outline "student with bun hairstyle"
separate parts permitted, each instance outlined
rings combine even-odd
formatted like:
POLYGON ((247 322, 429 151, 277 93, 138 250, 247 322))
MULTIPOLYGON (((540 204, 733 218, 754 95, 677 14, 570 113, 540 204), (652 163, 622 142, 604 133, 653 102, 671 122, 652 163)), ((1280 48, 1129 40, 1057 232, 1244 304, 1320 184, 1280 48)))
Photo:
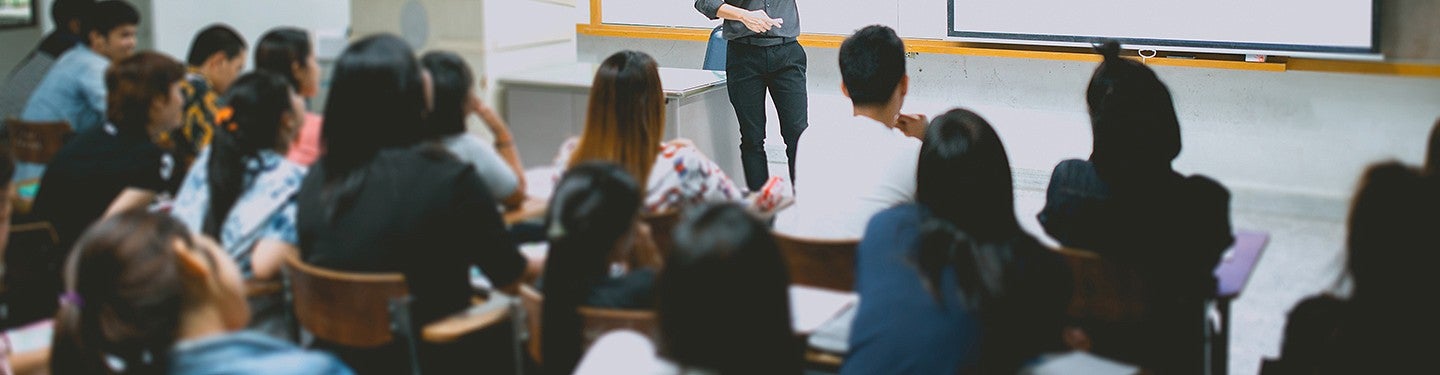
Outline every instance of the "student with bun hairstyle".
POLYGON ((1159 371, 1197 371, 1202 368, 1204 300, 1216 294, 1215 266, 1234 239, 1230 223, 1230 193, 1218 182, 1200 175, 1186 176, 1175 171, 1171 163, 1181 152, 1180 125, 1170 93, 1152 69, 1139 62, 1119 57, 1120 45, 1112 41, 1098 48, 1104 58, 1092 77, 1086 94, 1093 134, 1093 150, 1088 160, 1065 160, 1055 167, 1047 192, 1046 205, 1038 217, 1046 232, 1065 246, 1092 251, 1136 269, 1145 283, 1147 316, 1140 326, 1118 336, 1096 331, 1090 331, 1096 353, 1159 371))

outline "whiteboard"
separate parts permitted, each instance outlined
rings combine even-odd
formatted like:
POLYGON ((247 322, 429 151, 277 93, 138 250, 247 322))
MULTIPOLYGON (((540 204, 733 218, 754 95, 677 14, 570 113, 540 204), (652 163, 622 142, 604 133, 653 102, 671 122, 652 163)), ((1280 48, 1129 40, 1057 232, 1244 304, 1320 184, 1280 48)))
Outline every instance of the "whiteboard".
MULTIPOLYGON (((1087 46, 1096 39, 1118 39, 1129 48, 1148 47, 1170 51, 1183 51, 1333 57, 1337 54, 1375 53, 1378 49, 1374 0, 901 0, 796 0, 803 33, 845 35, 870 24, 889 25, 905 38, 940 39, 1017 44, 1087 46)), ((693 8, 694 0, 602 0, 602 23, 693 28, 712 28, 720 22, 708 20, 693 8)))
POLYGON ((1041 44, 1086 44, 1103 39, 1115 39, 1127 44, 1165 47, 1169 50, 1230 50, 1335 53, 1371 53, 1376 47, 1374 0, 1025 0, 950 0, 949 36, 967 40, 1041 44))
MULTIPOLYGON (((899 3, 895 0, 795 0, 800 16, 799 26, 804 33, 848 35, 867 25, 880 24, 895 27, 899 22, 899 3)), ((698 28, 712 28, 721 24, 719 20, 710 20, 695 9, 693 0, 602 0, 601 23, 612 24, 698 28)), ((943 15, 943 8, 937 7, 937 11, 943 15)), ((795 27, 788 22, 782 27, 795 27)), ((942 0, 936 4, 945 5, 942 0)))

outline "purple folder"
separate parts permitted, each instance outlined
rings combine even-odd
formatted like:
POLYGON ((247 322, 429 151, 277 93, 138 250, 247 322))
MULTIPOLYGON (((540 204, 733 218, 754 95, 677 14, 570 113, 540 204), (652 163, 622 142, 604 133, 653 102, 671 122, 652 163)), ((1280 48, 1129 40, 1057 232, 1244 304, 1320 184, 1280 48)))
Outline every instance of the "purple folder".
POLYGON ((1243 289, 1253 271, 1269 239, 1268 232, 1240 231, 1235 236, 1235 242, 1231 248, 1227 250, 1216 268, 1214 273, 1218 280, 1218 296, 1222 297, 1231 298, 1238 296, 1243 289))

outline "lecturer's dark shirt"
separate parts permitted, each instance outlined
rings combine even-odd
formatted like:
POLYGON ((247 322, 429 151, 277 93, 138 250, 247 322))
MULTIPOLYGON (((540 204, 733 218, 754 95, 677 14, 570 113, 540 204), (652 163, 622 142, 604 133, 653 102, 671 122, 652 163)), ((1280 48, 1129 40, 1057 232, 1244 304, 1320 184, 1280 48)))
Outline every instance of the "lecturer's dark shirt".
POLYGON ((749 10, 763 10, 772 18, 783 19, 782 25, 762 34, 757 34, 747 28, 741 21, 726 20, 723 25, 723 34, 725 39, 750 44, 762 46, 776 45, 795 40, 800 35, 801 25, 798 10, 794 0, 695 0, 695 8, 711 20, 719 19, 718 10, 724 4, 729 4, 736 7, 749 10))

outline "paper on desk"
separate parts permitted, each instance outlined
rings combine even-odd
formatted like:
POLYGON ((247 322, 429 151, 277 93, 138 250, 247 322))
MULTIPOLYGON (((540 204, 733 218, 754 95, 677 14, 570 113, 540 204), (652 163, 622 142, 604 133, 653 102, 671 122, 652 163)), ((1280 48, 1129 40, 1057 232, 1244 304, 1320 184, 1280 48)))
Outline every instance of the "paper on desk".
POLYGON ((809 334, 828 321, 840 314, 843 310, 856 303, 858 297, 855 293, 834 291, 798 285, 792 285, 789 289, 791 302, 792 320, 793 328, 797 334, 809 334))

